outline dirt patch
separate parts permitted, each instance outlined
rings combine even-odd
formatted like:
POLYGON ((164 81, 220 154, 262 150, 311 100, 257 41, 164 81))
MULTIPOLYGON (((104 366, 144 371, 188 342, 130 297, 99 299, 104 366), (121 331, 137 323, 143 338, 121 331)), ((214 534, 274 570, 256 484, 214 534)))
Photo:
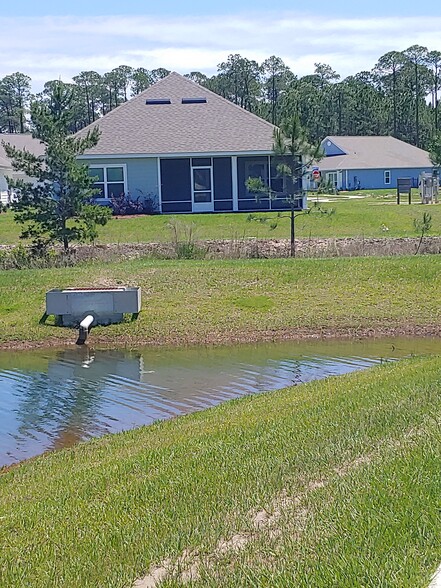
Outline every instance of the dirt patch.
MULTIPOLYGON (((326 239, 319 238, 301 239, 296 239, 296 257, 335 257, 412 255, 418 250, 419 238, 367 238, 355 237, 326 239)), ((211 259, 224 258, 277 258, 290 257, 290 244, 288 239, 258 239, 248 238, 232 240, 211 240, 199 241, 195 243, 199 256, 211 259)), ((77 262, 89 260, 113 261, 137 258, 145 256, 167 259, 177 257, 176 246, 172 243, 126 243, 89 246, 77 246, 71 254, 72 260, 77 262)), ((431 254, 441 253, 441 237, 425 237, 418 253, 431 254)))
MULTIPOLYGON (((419 238, 374 238, 353 237, 349 238, 318 238, 296 239, 296 256, 301 258, 389 256, 412 255, 418 250, 419 238)), ((152 242, 150 243, 120 243, 89 245, 78 245, 72 248, 66 257, 59 248, 59 259, 52 262, 56 265, 72 265, 86 261, 116 262, 143 257, 151 257, 157 259, 174 259, 183 255, 177 244, 169 242, 152 242)), ((189 256, 208 259, 275 258, 285 258, 290 256, 290 242, 286 239, 267 239, 245 238, 241 239, 196 241, 190 251, 189 256)), ((419 250, 419 254, 441 254, 441 237, 425 237, 419 250)), ((0 250, 12 251, 14 246, 0 246, 0 250)))

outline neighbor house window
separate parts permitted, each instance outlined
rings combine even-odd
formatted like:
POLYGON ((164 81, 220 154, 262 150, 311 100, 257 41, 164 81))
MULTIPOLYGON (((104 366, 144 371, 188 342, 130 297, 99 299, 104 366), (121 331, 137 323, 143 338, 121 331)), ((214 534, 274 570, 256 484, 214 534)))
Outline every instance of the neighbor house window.
POLYGON ((391 181, 391 175, 390 171, 384 171, 384 184, 386 185, 390 185, 391 181))
POLYGON ((89 166, 89 175, 95 178, 94 187, 100 191, 95 196, 95 198, 100 198, 111 199, 127 192, 126 181, 126 169, 125 165, 105 165, 101 166, 89 166))
POLYGON ((326 177, 329 184, 330 182, 334 189, 338 189, 338 172, 330 172, 326 174, 326 177))

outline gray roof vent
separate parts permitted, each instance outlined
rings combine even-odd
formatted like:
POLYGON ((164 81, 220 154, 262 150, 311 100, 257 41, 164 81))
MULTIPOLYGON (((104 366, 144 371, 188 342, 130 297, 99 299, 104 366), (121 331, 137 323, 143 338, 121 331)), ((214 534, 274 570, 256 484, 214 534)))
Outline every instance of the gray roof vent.
POLYGON ((158 105, 171 104, 171 99, 167 98, 155 98, 149 99, 150 98, 146 99, 146 105, 158 105))
POLYGON ((182 98, 182 104, 196 104, 207 103, 207 99, 204 97, 198 97, 196 98, 182 98))

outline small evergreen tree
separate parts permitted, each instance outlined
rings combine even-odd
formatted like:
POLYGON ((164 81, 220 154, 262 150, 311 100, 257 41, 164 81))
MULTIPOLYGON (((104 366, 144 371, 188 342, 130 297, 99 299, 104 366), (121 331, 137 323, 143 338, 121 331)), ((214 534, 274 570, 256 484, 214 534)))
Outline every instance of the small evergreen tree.
POLYGON ((42 159, 25 150, 20 150, 3 141, 5 150, 12 163, 13 169, 22 172, 34 181, 8 179, 9 186, 17 192, 17 201, 12 204, 16 222, 25 226, 20 236, 25 239, 31 239, 34 248, 41 250, 54 243, 62 243, 66 253, 72 241, 83 242, 93 241, 97 235, 97 225, 105 225, 111 216, 111 211, 106 207, 92 204, 91 200, 96 191, 93 187, 93 179, 89 175, 87 167, 78 162, 77 157, 98 143, 99 131, 96 127, 84 137, 80 138, 69 134, 71 120, 73 93, 61 83, 53 87, 53 92, 46 102, 33 104, 31 110, 31 119, 34 131, 33 136, 39 139, 45 146, 45 153, 42 159))
MULTIPOLYGON (((322 158, 323 154, 320 146, 313 147, 307 140, 305 132, 300 124, 299 118, 295 116, 274 131, 273 156, 279 177, 283 178, 285 196, 284 200, 289 206, 290 228, 290 255, 295 258, 295 219, 299 214, 299 202, 304 196, 303 179, 312 163, 322 158)), ((257 199, 263 194, 269 194, 270 199, 277 196, 270 186, 266 185, 261 178, 250 178, 245 181, 248 191, 255 194, 257 199)), ((279 213, 279 218, 283 217, 279 213)))

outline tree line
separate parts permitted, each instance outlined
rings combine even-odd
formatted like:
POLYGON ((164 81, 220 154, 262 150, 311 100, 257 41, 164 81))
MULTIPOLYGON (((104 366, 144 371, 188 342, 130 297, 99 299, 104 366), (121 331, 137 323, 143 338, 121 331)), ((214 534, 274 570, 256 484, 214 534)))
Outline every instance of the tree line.
MULTIPOLYGON (((403 51, 391 51, 380 57, 371 71, 362 71, 343 79, 329 64, 317 63, 312 74, 299 77, 278 57, 272 56, 260 63, 237 54, 229 55, 227 60, 219 64, 215 75, 208 76, 198 71, 189 72, 186 76, 236 104, 279 126, 294 116, 298 117, 310 142, 316 143, 328 135, 391 135, 426 150, 441 131, 441 118, 439 108, 441 88, 441 52, 418 45, 414 45, 403 51)), ((71 133, 88 125, 170 73, 168 69, 160 68, 152 70, 121 65, 102 75, 94 71, 82 71, 68 84, 55 80, 47 81, 41 93, 33 95, 31 91, 31 77, 19 72, 5 76, 0 82, 0 132, 21 133, 28 131, 30 106, 35 102, 48 105, 54 110, 55 89, 61 84, 74 95, 71 110, 71 133)))

